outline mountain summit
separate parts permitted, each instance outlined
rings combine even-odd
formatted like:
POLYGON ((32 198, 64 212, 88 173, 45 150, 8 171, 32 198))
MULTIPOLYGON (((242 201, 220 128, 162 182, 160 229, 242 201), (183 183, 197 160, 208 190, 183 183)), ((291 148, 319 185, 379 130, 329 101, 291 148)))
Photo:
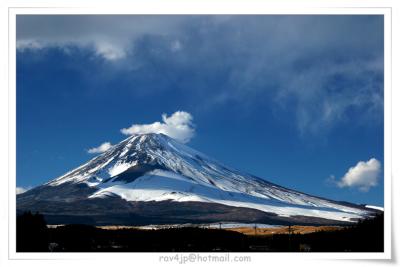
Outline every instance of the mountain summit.
POLYGON ((31 210, 43 213, 50 222, 57 223, 83 222, 97 224, 131 224, 164 223, 230 221, 276 223, 303 223, 308 224, 347 223, 373 215, 373 210, 354 204, 329 200, 282 187, 255 176, 230 168, 207 156, 163 134, 143 134, 131 136, 83 165, 41 186, 37 187, 17 196, 17 211, 31 210))

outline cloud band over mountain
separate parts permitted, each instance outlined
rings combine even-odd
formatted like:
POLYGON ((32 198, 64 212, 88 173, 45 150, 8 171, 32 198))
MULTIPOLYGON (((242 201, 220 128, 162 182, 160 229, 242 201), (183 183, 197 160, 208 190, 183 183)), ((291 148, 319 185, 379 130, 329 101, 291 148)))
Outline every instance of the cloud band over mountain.
POLYGON ((193 118, 191 114, 187 112, 183 111, 177 111, 170 116, 166 114, 162 114, 162 122, 157 121, 153 123, 149 124, 134 124, 130 127, 121 129, 121 133, 128 135, 138 134, 157 133, 162 133, 183 143, 189 142, 193 137, 195 133, 195 130, 192 123, 193 118))

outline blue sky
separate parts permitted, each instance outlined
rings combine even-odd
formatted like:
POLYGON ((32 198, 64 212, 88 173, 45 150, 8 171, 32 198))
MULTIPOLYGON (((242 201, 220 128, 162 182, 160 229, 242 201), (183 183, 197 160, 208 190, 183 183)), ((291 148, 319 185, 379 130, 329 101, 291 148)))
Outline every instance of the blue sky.
POLYGON ((161 113, 169 116, 177 111, 185 111, 193 117, 194 135, 187 144, 229 165, 284 186, 328 198, 383 206, 383 16, 113 16, 25 16, 17 15, 17 186, 27 188, 36 186, 63 174, 93 157, 88 150, 106 142, 114 144, 127 137, 119 131, 134 124, 150 124, 161 120, 161 113))

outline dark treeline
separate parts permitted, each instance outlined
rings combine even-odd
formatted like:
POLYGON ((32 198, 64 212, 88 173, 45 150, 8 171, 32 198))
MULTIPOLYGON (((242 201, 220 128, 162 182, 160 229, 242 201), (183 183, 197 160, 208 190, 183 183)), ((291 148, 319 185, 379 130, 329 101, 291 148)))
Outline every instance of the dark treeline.
POLYGON ((321 231, 305 234, 281 234, 262 237, 249 237, 250 243, 255 245, 255 248, 265 246, 269 251, 282 252, 353 252, 384 252, 384 225, 383 214, 379 214, 374 218, 363 220, 352 226, 346 227, 342 229, 334 231, 321 231))
POLYGON ((46 225, 43 215, 36 213, 37 214, 32 214, 29 212, 21 215, 17 216, 17 225, 16 227, 17 231, 16 238, 17 248, 17 252, 39 252, 48 251, 49 241, 49 230, 46 225))
POLYGON ((106 230, 87 225, 67 225, 54 228, 47 228, 43 216, 39 214, 25 213, 17 217, 17 252, 37 252, 41 251, 66 252, 171 252, 200 252, 223 251, 241 252, 254 251, 289 252, 383 252, 383 214, 378 215, 374 218, 361 221, 358 224, 335 231, 324 231, 307 234, 283 234, 267 236, 258 235, 250 236, 231 231, 217 229, 189 228, 175 228, 155 230, 122 229, 116 230, 106 230))

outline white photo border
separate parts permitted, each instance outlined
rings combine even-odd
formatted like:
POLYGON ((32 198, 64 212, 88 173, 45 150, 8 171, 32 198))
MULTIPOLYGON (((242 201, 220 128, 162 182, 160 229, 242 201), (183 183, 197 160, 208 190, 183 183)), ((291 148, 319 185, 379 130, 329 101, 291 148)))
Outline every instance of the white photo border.
MULTIPOLYGON (((16 252, 16 155, 16 16, 27 14, 85 14, 89 15, 100 14, 130 14, 134 15, 139 14, 155 15, 160 14, 187 14, 200 15, 213 14, 217 15, 228 14, 234 15, 249 14, 259 15, 280 14, 294 15, 307 14, 311 15, 356 14, 364 14, 384 15, 384 144, 384 204, 385 214, 384 253, 378 253, 256 253, 241 253, 237 255, 251 255, 252 261, 262 262, 265 257, 274 262, 284 259, 289 259, 294 262, 300 260, 339 259, 391 259, 392 253, 392 141, 392 87, 392 16, 392 10, 389 6, 380 8, 374 7, 294 7, 287 8, 277 5, 272 6, 260 2, 256 9, 250 6, 237 5, 229 3, 229 7, 222 5, 200 7, 182 3, 179 9, 173 6, 160 5, 156 7, 151 5, 141 5, 129 8, 115 7, 82 7, 78 8, 72 7, 9 7, 9 25, 8 48, 9 56, 8 60, 9 74, 8 79, 9 126, 8 156, 9 160, 8 183, 8 250, 9 260, 39 260, 50 259, 111 260, 115 259, 128 261, 133 259, 138 262, 146 262, 150 264, 159 264, 159 256, 168 253, 20 253, 16 252)), ((210 255, 221 255, 217 253, 206 253, 210 255)))

